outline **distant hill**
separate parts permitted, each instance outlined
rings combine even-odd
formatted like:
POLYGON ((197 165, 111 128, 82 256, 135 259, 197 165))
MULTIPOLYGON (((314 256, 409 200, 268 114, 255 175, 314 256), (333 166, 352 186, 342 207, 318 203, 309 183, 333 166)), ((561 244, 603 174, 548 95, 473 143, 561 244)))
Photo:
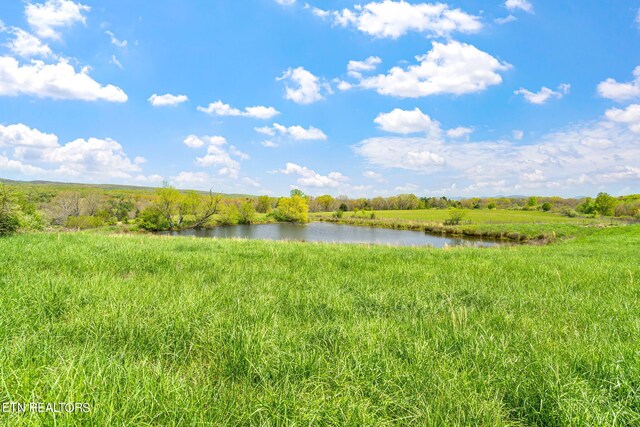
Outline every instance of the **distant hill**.
MULTIPOLYGON (((153 193, 158 187, 152 187, 128 185, 104 184, 95 184, 73 183, 59 182, 39 180, 29 181, 19 181, 2 178, 0 178, 0 181, 5 183, 17 186, 34 186, 62 190, 98 189, 108 191, 124 191, 146 193, 153 193)), ((226 197, 236 198, 251 197, 255 197, 254 195, 242 194, 234 194, 213 192, 226 197)), ((199 193, 208 194, 208 191, 198 191, 199 193)))

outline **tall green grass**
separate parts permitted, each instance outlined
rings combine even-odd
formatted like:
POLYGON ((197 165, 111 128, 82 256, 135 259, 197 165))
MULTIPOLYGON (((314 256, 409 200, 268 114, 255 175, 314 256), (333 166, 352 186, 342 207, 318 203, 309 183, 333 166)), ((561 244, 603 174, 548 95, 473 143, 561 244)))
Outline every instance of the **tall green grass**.
POLYGON ((567 426, 640 424, 640 225, 605 229, 549 246, 438 249, 219 240, 77 233, 20 235, 0 240, 0 401, 89 402, 93 410, 87 414, 0 414, 0 423, 7 425, 163 426, 168 425, 424 425, 567 426))

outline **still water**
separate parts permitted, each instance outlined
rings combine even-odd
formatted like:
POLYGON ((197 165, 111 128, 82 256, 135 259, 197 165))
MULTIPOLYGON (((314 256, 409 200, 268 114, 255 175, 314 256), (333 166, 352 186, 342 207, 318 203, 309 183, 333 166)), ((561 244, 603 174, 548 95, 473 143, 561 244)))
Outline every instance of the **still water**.
POLYGON ((196 229, 168 232, 169 235, 211 238, 234 238, 268 240, 283 240, 317 242, 378 244, 398 246, 430 246, 434 247, 457 246, 478 246, 487 247, 499 245, 498 242, 466 238, 448 237, 427 234, 419 231, 399 230, 344 225, 319 222, 313 222, 306 225, 287 223, 225 226, 208 229, 196 229))

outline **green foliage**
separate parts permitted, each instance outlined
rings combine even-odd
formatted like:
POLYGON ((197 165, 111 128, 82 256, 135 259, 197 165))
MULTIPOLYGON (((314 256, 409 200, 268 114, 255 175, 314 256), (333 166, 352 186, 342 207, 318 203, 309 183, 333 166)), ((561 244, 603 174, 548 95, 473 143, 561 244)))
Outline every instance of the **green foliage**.
POLYGON ((238 224, 251 224, 256 222, 256 210, 254 204, 251 200, 245 200, 240 206, 238 213, 238 224))
POLYGON ((492 202, 487 205, 487 209, 491 210, 495 210, 497 206, 495 202, 492 202))
POLYGON ((219 225, 227 226, 230 225, 234 225, 238 224, 239 220, 239 211, 237 205, 234 203, 227 203, 222 205, 217 221, 219 225))
POLYGON ((79 216, 77 217, 69 217, 66 224, 66 227, 72 229, 79 229, 83 230, 88 229, 97 228, 105 224, 100 218, 93 216, 79 216))
POLYGON ((332 216, 335 218, 343 218, 344 214, 344 211, 339 209, 337 211, 333 212, 332 216))
POLYGON ((335 202, 335 199, 330 195, 323 195, 316 198, 316 202, 320 205, 322 212, 326 212, 330 211, 331 207, 335 202))
POLYGON ((598 213, 604 216, 612 216, 614 212, 614 209, 618 202, 615 198, 606 193, 602 192, 598 194, 598 195, 595 201, 595 208, 598 213))
POLYGON ((274 216, 278 221, 285 222, 296 222, 305 223, 309 222, 308 211, 309 209, 307 200, 302 196, 296 194, 289 198, 281 198, 278 202, 277 208, 274 212, 274 216))
POLYGON ((532 196, 533 197, 529 197, 529 198, 527 201, 527 207, 533 207, 537 206, 538 203, 537 198, 532 196))
POLYGON ((290 196, 292 197, 296 196, 303 197, 303 198, 307 196, 305 194, 302 190, 298 189, 292 189, 290 192, 290 196))
POLYGON ((0 235, 7 235, 15 232, 20 228, 21 222, 21 213, 20 208, 16 202, 16 195, 4 184, 0 183, 0 235))
POLYGON ((596 213, 597 211, 596 205, 592 198, 588 197, 587 197, 584 202, 577 206, 576 209, 577 212, 588 215, 596 213))
POLYGON ((152 205, 143 210, 140 215, 138 219, 138 224, 141 229, 149 231, 165 231, 170 229, 170 225, 164 213, 158 206, 152 205))
POLYGON ((257 212, 262 213, 269 214, 272 210, 272 201, 270 197, 265 195, 258 197, 256 209, 257 212))
POLYGON ((447 221, 445 221, 445 224, 450 225, 456 225, 460 224, 467 215, 467 211, 457 208, 453 208, 449 209, 449 215, 447 221))
POLYGON ((541 205, 541 209, 546 212, 550 211, 552 209, 553 205, 549 202, 546 202, 541 205))

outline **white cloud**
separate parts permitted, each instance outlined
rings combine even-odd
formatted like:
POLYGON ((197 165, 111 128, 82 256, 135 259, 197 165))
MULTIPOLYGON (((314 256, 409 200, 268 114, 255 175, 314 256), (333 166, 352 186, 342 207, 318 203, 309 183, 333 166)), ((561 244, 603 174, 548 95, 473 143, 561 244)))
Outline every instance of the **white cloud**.
POLYGON ((325 176, 321 175, 314 171, 306 167, 301 166, 294 163, 287 163, 285 169, 280 171, 282 173, 288 175, 292 174, 301 176, 297 181, 297 183, 302 186, 320 188, 324 188, 328 187, 333 188, 337 187, 341 184, 349 180, 349 178, 338 172, 331 172, 325 176))
POLYGON ((239 178, 240 164, 238 160, 245 160, 249 158, 248 155, 240 151, 233 145, 228 145, 226 138, 219 136, 202 136, 190 135, 182 142, 187 146, 193 148, 199 148, 207 145, 207 153, 202 157, 196 158, 195 163, 202 167, 217 167, 219 175, 223 175, 233 179, 239 178))
POLYGON ((523 139, 524 135, 524 131, 520 130, 513 130, 512 133, 513 138, 518 141, 523 139))
POLYGON ((472 128, 464 127, 456 127, 458 128, 454 128, 447 131, 447 135, 451 138, 457 139, 462 138, 467 138, 472 134, 474 130, 472 128))
POLYGON ((378 38, 398 38, 410 32, 416 32, 439 36, 447 36, 454 32, 471 33, 479 31, 482 27, 479 17, 468 14, 459 9, 451 9, 448 5, 441 3, 422 3, 412 4, 405 1, 382 0, 377 2, 371 2, 363 6, 356 6, 353 10, 347 9, 340 11, 327 11, 313 12, 319 16, 330 14, 333 18, 334 24, 342 27, 352 26, 365 33, 378 38))
POLYGON ((327 136, 323 131, 312 126, 308 128, 304 128, 301 126, 292 126, 288 127, 275 123, 270 127, 266 127, 254 128, 258 132, 270 136, 274 136, 279 133, 282 136, 287 136, 295 140, 326 140, 327 136))
POLYGON ((232 116, 249 117, 259 119, 269 119, 281 114, 275 108, 262 106, 247 107, 242 111, 232 107, 228 104, 224 104, 220 100, 210 104, 207 108, 199 106, 198 105, 197 110, 211 115, 226 116, 232 116))
POLYGON ((25 174, 36 175, 43 177, 79 177, 83 179, 114 178, 132 179, 133 174, 140 171, 140 161, 132 160, 128 157, 119 143, 111 139, 90 138, 86 139, 79 138, 60 146, 57 135, 44 133, 36 129, 32 129, 23 124, 16 124, 7 126, 0 125, 0 146, 11 153, 11 158, 4 155, 2 162, 6 168, 25 174))
POLYGON ((502 18, 496 18, 494 21, 499 24, 501 25, 516 21, 517 21, 517 18, 513 15, 511 14, 507 16, 502 18))
POLYGON ((364 177, 378 182, 383 183, 387 182, 381 174, 373 171, 365 171, 363 174, 364 177))
POLYGON ((519 95, 523 95, 526 101, 533 104, 541 105, 547 102, 550 98, 554 98, 561 99, 569 92, 570 88, 569 84, 564 83, 559 86, 557 91, 552 90, 546 87, 542 87, 540 91, 535 93, 528 90, 524 88, 521 88, 513 93, 519 95))
POLYGON ((86 24, 86 17, 82 14, 91 10, 89 6, 84 5, 68 0, 47 0, 44 4, 30 3, 27 4, 25 10, 26 19, 37 35, 43 38, 60 39, 59 29, 71 26, 76 23, 86 24))
POLYGON ((107 34, 110 38, 111 43, 116 46, 120 48, 124 48, 128 46, 128 41, 126 40, 120 40, 115 37, 114 33, 110 31, 106 31, 105 34, 107 34))
POLYGON ((414 110, 402 110, 397 108, 388 113, 382 113, 378 115, 374 121, 382 129, 389 132, 404 134, 423 132, 431 134, 440 134, 440 124, 436 121, 432 120, 429 116, 423 113, 417 106, 414 110))
POLYGON ((189 101, 188 97, 185 95, 177 95, 167 94, 161 95, 153 94, 148 98, 148 102, 155 107, 170 106, 174 106, 189 101))
POLYGON ((205 184, 210 184, 213 180, 211 176, 207 173, 203 172, 191 172, 183 171, 176 176, 171 178, 171 180, 176 186, 180 188, 201 187, 205 184))
POLYGON ((286 80, 286 87, 285 98, 299 104, 310 104, 324 99, 323 91, 329 92, 330 90, 326 83, 322 83, 319 78, 308 71, 303 67, 294 68, 289 68, 278 80, 286 80))
POLYGON ((483 91, 489 86, 498 85, 503 81, 499 72, 509 70, 512 65, 500 61, 487 53, 482 51, 471 45, 454 41, 450 41, 446 44, 434 42, 431 51, 424 55, 416 57, 420 64, 410 66, 406 69, 394 67, 388 73, 363 79, 360 83, 361 87, 375 89, 379 94, 408 98, 413 98, 441 94, 452 94, 459 95, 483 91))
POLYGON ((620 109, 614 108, 606 111, 605 116, 610 120, 614 122, 628 125, 631 131, 636 133, 640 133, 640 104, 632 104, 624 109, 620 109))
POLYGON ((270 140, 265 140, 260 143, 260 144, 265 147, 268 148, 275 148, 279 145, 270 140))
POLYGON ((163 183, 164 179, 163 177, 157 174, 147 175, 137 175, 135 178, 136 181, 146 184, 151 184, 151 185, 163 183))
POLYGON ((275 0, 276 2, 277 3, 284 6, 290 6, 294 4, 295 4, 296 0, 275 0))
POLYGON ((505 7, 510 10, 512 11, 518 9, 522 10, 528 13, 532 13, 534 12, 532 4, 527 0, 506 0, 505 3, 505 7))
POLYGON ((609 78, 599 84, 597 88, 598 92, 601 97, 617 101, 623 101, 640 97, 640 65, 633 70, 634 81, 626 83, 618 83, 615 79, 609 78))
POLYGON ((337 88, 341 91, 345 91, 349 90, 353 88, 353 85, 350 83, 342 80, 338 80, 337 83, 337 88))
POLYGON ((379 64, 383 63, 380 57, 372 56, 362 61, 357 61, 353 60, 349 61, 347 66, 348 74, 352 77, 359 79, 362 78, 362 73, 375 70, 379 64))
POLYGON ((112 102, 126 102, 128 98, 122 89, 112 85, 103 86, 89 76, 87 67, 78 72, 65 60, 61 60, 56 64, 46 64, 41 61, 32 61, 30 65, 21 66, 15 58, 5 56, 0 58, 0 96, 7 96, 28 95, 42 98, 65 99, 72 99, 88 101, 106 100, 112 102))
POLYGON ((41 57, 50 57, 54 56, 52 51, 48 45, 41 42, 41 40, 29 33, 19 28, 14 27, 9 31, 14 35, 14 39, 4 45, 12 51, 12 52, 24 58, 41 57))
POLYGON ((110 62, 117 66, 119 69, 123 69, 123 65, 120 62, 116 57, 115 54, 112 54, 110 62))
POLYGON ((602 121, 573 125, 560 131, 547 134, 526 144, 508 140, 447 142, 444 138, 431 135, 416 138, 404 137, 386 137, 366 139, 353 147, 354 151, 372 165, 430 174, 429 181, 440 187, 448 187, 456 183, 459 189, 458 194, 481 195, 540 193, 544 189, 552 190, 555 194, 560 189, 569 195, 589 193, 603 183, 608 183, 608 191, 615 191, 615 184, 620 187, 637 185, 637 172, 640 161, 640 151, 637 147, 640 128, 640 104, 623 110, 617 109, 609 110, 602 121))

